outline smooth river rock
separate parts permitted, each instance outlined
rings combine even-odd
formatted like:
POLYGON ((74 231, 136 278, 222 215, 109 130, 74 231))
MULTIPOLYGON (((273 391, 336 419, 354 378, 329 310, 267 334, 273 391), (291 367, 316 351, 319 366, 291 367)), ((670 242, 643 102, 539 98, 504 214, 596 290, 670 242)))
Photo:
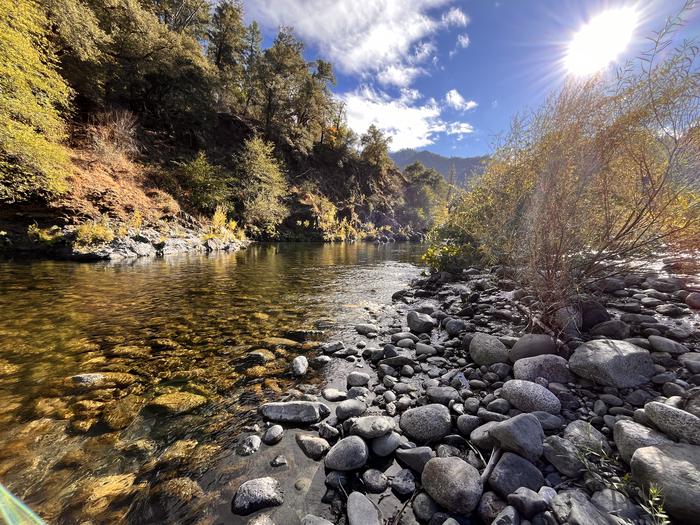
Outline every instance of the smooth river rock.
POLYGON ((348 525, 382 525, 383 522, 381 513, 377 507, 362 493, 355 491, 350 494, 347 501, 347 509, 348 525))
POLYGON ((663 432, 673 437, 686 440, 693 445, 700 445, 700 418, 686 411, 658 402, 650 402, 645 405, 644 410, 645 415, 663 432))
POLYGON ((438 503, 449 511, 466 514, 475 509, 483 492, 483 488, 479 473, 475 468, 460 458, 453 457, 430 459, 426 464, 421 476, 421 480, 425 491, 438 503))
POLYGON ((330 449, 325 458, 325 465, 328 469, 340 471, 349 471, 358 469, 365 465, 369 456, 369 450, 367 445, 361 437, 357 436, 349 436, 339 441, 330 449))
POLYGON ((247 481, 239 487, 234 496, 232 504, 232 510, 234 514, 247 515, 257 511, 261 509, 281 505, 283 502, 283 496, 280 491, 278 481, 270 477, 264 477, 247 481))
POLYGON ((474 362, 480 365, 491 365, 496 363, 508 361, 508 349, 498 338, 492 335, 483 333, 476 333, 469 344, 469 353, 474 362))
POLYGON ((263 404, 259 410, 262 416, 266 419, 270 421, 281 423, 310 424, 319 422, 330 414, 330 409, 323 403, 308 401, 291 401, 287 402, 275 402, 263 404))
POLYGON ((546 388, 538 384, 533 382, 515 379, 505 382, 499 394, 516 408, 524 412, 530 412, 541 411, 553 414, 558 414, 561 409, 561 404, 556 395, 546 388))
POLYGON ((418 407, 405 411, 400 418, 400 427, 406 434, 410 438, 422 443, 434 441, 446 436, 451 431, 451 419, 449 410, 446 406, 439 404, 430 404, 420 407, 418 407))

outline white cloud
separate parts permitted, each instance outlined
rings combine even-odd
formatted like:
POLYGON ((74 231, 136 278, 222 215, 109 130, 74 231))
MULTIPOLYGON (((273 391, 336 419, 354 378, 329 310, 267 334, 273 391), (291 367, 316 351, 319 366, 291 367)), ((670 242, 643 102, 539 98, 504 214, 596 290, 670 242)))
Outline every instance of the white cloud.
POLYGON ((451 26, 456 26, 465 27, 470 21, 468 16, 460 9, 456 7, 453 7, 447 12, 443 14, 442 19, 443 24, 448 27, 451 26))
POLYGON ((465 112, 475 108, 479 105, 475 101, 471 100, 466 100, 456 89, 452 89, 446 93, 445 97, 445 101, 448 106, 456 110, 465 112))
POLYGON ((452 58, 456 54, 457 54, 459 50, 467 48, 470 44, 470 37, 465 33, 458 35, 456 43, 454 49, 449 52, 449 57, 452 58))
POLYGON ((469 20, 464 12, 454 7, 440 14, 439 10, 452 4, 456 0, 375 0, 371 2, 359 2, 355 0, 248 0, 245 4, 247 15, 250 19, 255 19, 268 29, 275 29, 280 25, 290 25, 301 38, 317 47, 321 56, 329 60, 342 72, 367 78, 381 74, 383 83, 401 86, 410 84, 416 76, 426 72, 417 66, 436 52, 435 45, 429 41, 439 30, 449 26, 465 26, 469 20))
POLYGON ((412 66, 400 64, 401 65, 391 65, 378 73, 377 80, 384 85, 393 85, 399 87, 408 87, 416 77, 424 73, 423 69, 412 66))
POLYGON ((368 86, 363 86, 353 91, 344 94, 339 97, 344 102, 349 126, 356 132, 362 134, 373 123, 392 137, 391 149, 395 151, 405 148, 419 148, 433 144, 441 133, 456 135, 460 140, 465 135, 473 132, 474 128, 466 122, 446 122, 441 118, 442 108, 433 97, 419 103, 421 96, 416 90, 403 90, 400 98, 393 98, 381 91, 376 90, 368 86))
POLYGON ((458 140, 462 140, 466 135, 474 132, 474 128, 471 124, 464 122, 453 122, 448 125, 446 130, 447 134, 452 135, 457 135, 458 140))
POLYGON ((467 33, 458 35, 457 40, 457 47, 462 48, 467 48, 470 43, 470 39, 467 33))

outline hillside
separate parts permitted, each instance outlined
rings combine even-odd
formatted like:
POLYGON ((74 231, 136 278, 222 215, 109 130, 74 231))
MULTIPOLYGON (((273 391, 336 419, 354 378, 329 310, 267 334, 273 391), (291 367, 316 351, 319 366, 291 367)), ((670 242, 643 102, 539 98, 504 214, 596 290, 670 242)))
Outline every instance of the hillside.
POLYGON ((431 152, 423 150, 407 149, 403 149, 396 152, 391 153, 391 157, 399 168, 403 169, 414 162, 418 161, 429 168, 433 168, 444 176, 446 180, 449 178, 450 167, 454 165, 456 172, 456 181, 458 185, 463 185, 475 175, 480 174, 483 170, 482 162, 487 158, 486 156, 474 157, 447 157, 431 152))

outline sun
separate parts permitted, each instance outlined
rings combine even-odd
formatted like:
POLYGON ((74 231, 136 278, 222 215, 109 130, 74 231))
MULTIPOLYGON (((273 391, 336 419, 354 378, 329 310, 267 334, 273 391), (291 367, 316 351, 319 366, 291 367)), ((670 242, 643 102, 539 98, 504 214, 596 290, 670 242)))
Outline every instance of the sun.
POLYGON ((578 76, 587 76, 595 73, 603 69, 616 60, 619 55, 624 52, 631 40, 639 20, 639 13, 633 7, 624 7, 605 11, 594 17, 575 34, 569 45, 565 61, 565 67, 569 73, 578 76))

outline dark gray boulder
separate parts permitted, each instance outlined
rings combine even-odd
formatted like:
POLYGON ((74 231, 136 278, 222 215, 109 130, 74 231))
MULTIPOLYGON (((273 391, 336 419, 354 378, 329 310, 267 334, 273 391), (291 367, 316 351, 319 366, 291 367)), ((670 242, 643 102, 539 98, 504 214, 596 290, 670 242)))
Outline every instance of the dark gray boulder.
POLYGON ((445 458, 434 458, 428 461, 423 470, 421 478, 424 490, 439 504, 447 510, 453 512, 466 514, 475 509, 483 492, 483 488, 478 470, 461 459, 456 457, 449 457, 445 458))

